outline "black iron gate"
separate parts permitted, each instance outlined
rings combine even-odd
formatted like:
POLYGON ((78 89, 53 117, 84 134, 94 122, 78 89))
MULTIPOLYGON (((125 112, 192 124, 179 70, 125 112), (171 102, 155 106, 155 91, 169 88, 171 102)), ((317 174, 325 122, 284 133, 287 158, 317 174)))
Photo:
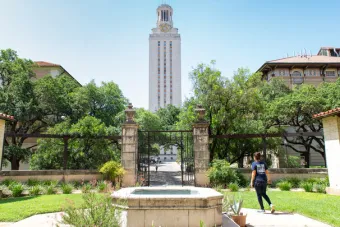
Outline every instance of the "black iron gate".
POLYGON ((192 131, 184 130, 173 130, 171 131, 139 131, 138 135, 139 139, 138 144, 137 166, 138 178, 137 180, 140 185, 145 186, 170 185, 194 185, 194 156, 192 131))

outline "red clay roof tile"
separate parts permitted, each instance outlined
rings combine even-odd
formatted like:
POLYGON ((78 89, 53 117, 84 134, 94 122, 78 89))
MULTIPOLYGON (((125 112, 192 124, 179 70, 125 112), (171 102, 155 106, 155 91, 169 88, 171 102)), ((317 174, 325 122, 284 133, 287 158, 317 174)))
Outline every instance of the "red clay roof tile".
POLYGON ((313 115, 313 118, 319 119, 317 118, 322 118, 333 115, 340 115, 340 107, 337 108, 323 112, 313 115))

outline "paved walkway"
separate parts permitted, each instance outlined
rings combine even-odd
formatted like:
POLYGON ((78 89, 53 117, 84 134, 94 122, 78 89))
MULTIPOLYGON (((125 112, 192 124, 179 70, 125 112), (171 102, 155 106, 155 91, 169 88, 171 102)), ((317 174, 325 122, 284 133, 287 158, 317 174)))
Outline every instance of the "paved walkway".
POLYGON ((247 227, 331 227, 331 226, 304 216, 297 214, 280 212, 276 212, 272 215, 269 211, 263 214, 257 213, 257 210, 251 209, 245 209, 245 208, 241 211, 248 215, 247 216, 247 227))
MULTIPOLYGON (((241 209, 247 216, 247 227, 331 227, 331 226, 298 214, 285 213, 281 212, 275 212, 275 214, 270 214, 269 212, 262 214, 257 213, 257 211, 253 209, 241 209)), ((0 227, 54 227, 58 224, 60 227, 64 227, 69 226, 59 224, 61 220, 61 212, 56 213, 52 213, 36 215, 15 223, 0 223, 0 227)), ((237 227, 224 218, 223 221, 223 227, 237 227)))

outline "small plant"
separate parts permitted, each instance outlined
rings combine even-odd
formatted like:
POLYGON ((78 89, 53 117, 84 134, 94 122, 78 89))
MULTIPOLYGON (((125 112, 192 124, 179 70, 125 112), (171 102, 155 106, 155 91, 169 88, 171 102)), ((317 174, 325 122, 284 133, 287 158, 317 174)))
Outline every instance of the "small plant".
POLYGON ((291 182, 292 188, 298 188, 301 182, 302 181, 298 178, 294 177, 290 178, 288 178, 285 180, 289 182, 290 184, 291 182))
POLYGON ((290 191, 290 190, 292 187, 291 183, 287 181, 283 181, 277 184, 277 186, 281 189, 279 190, 286 191, 290 191))
POLYGON ((313 192, 313 183, 306 182, 302 182, 300 185, 301 189, 302 188, 307 192, 313 192))
POLYGON ((323 184, 314 184, 314 188, 316 192, 321 193, 326 193, 326 186, 323 184))
POLYGON ((222 192, 223 186, 221 185, 217 185, 213 187, 215 188, 214 189, 219 192, 222 192))
POLYGON ((48 185, 50 186, 46 186, 46 194, 49 195, 56 194, 57 192, 57 190, 55 186, 53 185, 48 185))
POLYGON ((123 202, 119 202, 119 204, 112 205, 112 198, 108 195, 92 193, 83 194, 83 203, 81 207, 75 207, 73 203, 69 203, 66 209, 62 220, 63 224, 67 224, 73 226, 106 226, 119 227, 121 224, 121 215, 123 202))
POLYGON ((8 187, 9 189, 12 193, 13 197, 17 197, 21 196, 23 191, 24 191, 24 186, 20 183, 16 183, 12 184, 8 187))
POLYGON ((2 181, 1 184, 2 185, 4 185, 8 187, 12 184, 14 184, 18 183, 18 182, 12 179, 6 179, 2 181))
POLYGON ((105 179, 108 180, 112 181, 114 183, 118 180, 124 175, 125 171, 120 163, 115 161, 108 161, 100 168, 99 172, 103 174, 105 179))
POLYGON ((92 185, 88 183, 83 185, 81 191, 82 189, 82 193, 89 193, 91 191, 92 187, 92 185))
POLYGON ((74 188, 75 187, 71 184, 65 184, 65 183, 61 185, 61 187, 63 194, 71 194, 74 188))
POLYGON ((26 184, 28 185, 26 186, 32 187, 38 185, 42 184, 41 183, 39 180, 35 179, 28 179, 26 184))
POLYGON ((97 184, 97 188, 99 192, 102 192, 107 191, 107 185, 105 181, 98 181, 97 184))
POLYGON ((228 187, 232 192, 236 192, 239 191, 239 187, 237 183, 230 183, 228 187))
POLYGON ((34 185, 36 186, 32 186, 29 190, 29 194, 32 195, 37 195, 42 194, 43 191, 41 186, 39 185, 34 185))
POLYGON ((243 203, 243 199, 241 198, 240 197, 237 201, 234 196, 231 197, 227 197, 228 203, 230 207, 230 209, 234 215, 240 215, 240 213, 243 203))
POLYGON ((205 223, 201 220, 200 221, 200 227, 206 227, 205 223))
POLYGON ((58 183, 58 181, 56 180, 44 180, 46 181, 42 181, 41 184, 41 185, 48 186, 54 186, 55 187, 58 183))
POLYGON ((84 183, 84 180, 80 181, 82 182, 76 181, 72 182, 72 185, 75 187, 73 188, 80 189, 84 183))

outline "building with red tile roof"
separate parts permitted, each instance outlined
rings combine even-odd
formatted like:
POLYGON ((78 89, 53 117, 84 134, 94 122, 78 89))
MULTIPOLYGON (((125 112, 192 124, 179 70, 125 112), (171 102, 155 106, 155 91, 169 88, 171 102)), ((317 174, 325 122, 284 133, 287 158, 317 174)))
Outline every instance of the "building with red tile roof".
POLYGON ((273 77, 278 77, 283 79, 289 87, 292 87, 293 85, 305 83, 310 84, 317 85, 323 82, 335 82, 340 76, 340 48, 327 47, 323 47, 319 49, 318 55, 311 55, 306 53, 295 56, 279 59, 268 61, 263 64, 258 70, 258 72, 262 72, 263 76, 261 77, 265 80, 270 81, 273 77))
POLYGON ((50 76, 55 77, 63 74, 67 75, 77 82, 81 87, 81 84, 64 68, 61 65, 44 61, 35 61, 35 63, 37 67, 34 68, 34 71, 36 75, 36 78, 39 79, 47 75, 52 75, 50 76))

